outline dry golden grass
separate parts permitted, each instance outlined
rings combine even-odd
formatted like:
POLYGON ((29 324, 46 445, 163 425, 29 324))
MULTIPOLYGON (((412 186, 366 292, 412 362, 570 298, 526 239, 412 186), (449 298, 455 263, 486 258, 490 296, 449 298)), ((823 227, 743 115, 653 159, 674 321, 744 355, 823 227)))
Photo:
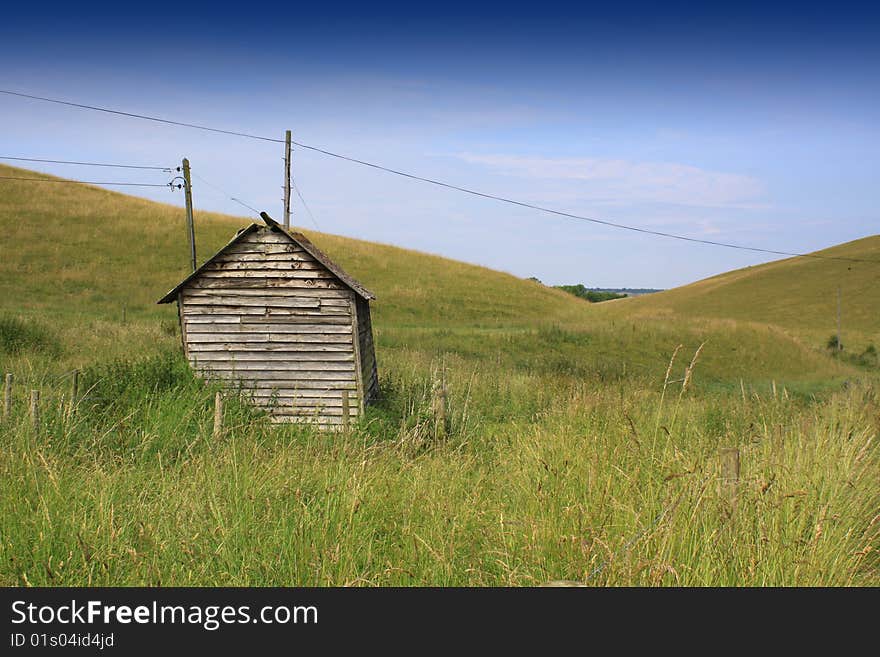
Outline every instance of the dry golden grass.
POLYGON ((611 315, 631 317, 649 316, 658 313, 695 317, 720 318, 778 326, 814 347, 821 347, 836 330, 837 306, 837 289, 841 288, 843 343, 852 352, 862 352, 870 343, 880 347, 880 288, 877 281, 880 276, 880 236, 872 236, 843 244, 821 251, 816 255, 874 261, 871 263, 821 259, 791 258, 726 273, 661 293, 631 299, 621 303, 602 307, 601 311, 611 315))

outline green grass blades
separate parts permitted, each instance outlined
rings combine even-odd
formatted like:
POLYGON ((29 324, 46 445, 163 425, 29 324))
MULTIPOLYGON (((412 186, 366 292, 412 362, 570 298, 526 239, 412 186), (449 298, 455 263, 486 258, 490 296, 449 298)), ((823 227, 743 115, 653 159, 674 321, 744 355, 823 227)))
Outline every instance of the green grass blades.
POLYGON ((274 426, 235 398, 227 399, 222 434, 213 436, 213 390, 194 379, 179 356, 161 355, 142 362, 117 362, 82 375, 87 385, 73 412, 46 392, 37 429, 23 406, 4 422, 0 510, 0 582, 7 585, 528 585, 563 579, 598 585, 842 585, 880 583, 876 437, 880 426, 878 387, 861 383, 817 401, 787 394, 694 391, 674 381, 648 383, 548 378, 542 373, 505 374, 504 367, 470 371, 454 358, 445 362, 449 399, 449 433, 440 441, 431 433, 431 365, 403 358, 386 365, 386 400, 349 433, 321 433, 302 426, 274 426), (720 486, 719 448, 738 447, 742 462, 734 509, 720 486))

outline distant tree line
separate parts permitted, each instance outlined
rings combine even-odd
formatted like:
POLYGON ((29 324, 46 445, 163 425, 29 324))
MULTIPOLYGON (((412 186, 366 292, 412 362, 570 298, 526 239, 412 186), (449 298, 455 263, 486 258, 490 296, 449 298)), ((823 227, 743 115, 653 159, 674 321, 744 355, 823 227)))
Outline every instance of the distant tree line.
POLYGON ((650 294, 662 291, 662 289, 652 288, 590 288, 594 291, 611 292, 624 294, 630 296, 650 294))
POLYGON ((594 303, 615 299, 619 299, 628 296, 627 294, 620 294, 615 292, 594 290, 588 289, 581 283, 576 285, 565 285, 553 286, 556 288, 588 301, 594 303))
MULTIPOLYGON (((664 290, 652 288, 588 288, 581 284, 575 285, 560 285, 551 287, 562 290, 593 303, 631 296, 635 296, 659 292, 664 290)), ((542 281, 536 277, 533 276, 526 279, 543 285, 542 281)))

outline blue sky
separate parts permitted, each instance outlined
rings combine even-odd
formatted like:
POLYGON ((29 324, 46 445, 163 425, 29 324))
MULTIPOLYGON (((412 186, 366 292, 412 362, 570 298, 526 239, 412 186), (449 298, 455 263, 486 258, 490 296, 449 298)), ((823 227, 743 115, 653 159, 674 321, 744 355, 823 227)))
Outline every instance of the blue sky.
MULTIPOLYGON (((143 7, 122 15, 110 5, 10 10, 0 28, 0 88, 282 138, 288 127, 301 142, 455 184, 569 212, 694 237, 802 253, 877 232, 877 172, 880 168, 880 49, 876 14, 840 3, 825 12, 807 5, 740 4, 726 9, 632 3, 571 8, 543 3, 524 14, 515 8, 439 6, 433 8, 335 4, 324 11, 288 5, 285 9, 251 3, 236 7, 143 7)), ((589 286, 669 287, 764 260, 769 256, 634 234, 467 196, 299 149, 294 154, 294 177, 321 230, 437 253, 553 283, 583 283, 589 286)), ((2 155, 169 165, 189 156, 196 174, 274 216, 281 216, 281 145, 207 133, 1 96, 2 155)), ((79 179, 165 182, 165 174, 34 164, 38 169, 79 179)), ((195 207, 246 215, 246 210, 198 180, 194 184, 195 207)), ((180 205, 182 196, 165 190, 136 189, 144 196, 180 205)), ((315 226, 297 197, 293 222, 310 229, 315 226)))

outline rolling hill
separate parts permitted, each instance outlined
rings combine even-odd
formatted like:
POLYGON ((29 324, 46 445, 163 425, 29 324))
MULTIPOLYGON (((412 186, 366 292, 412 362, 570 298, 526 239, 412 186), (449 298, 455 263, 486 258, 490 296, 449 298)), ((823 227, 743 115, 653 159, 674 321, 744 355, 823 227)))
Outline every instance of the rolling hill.
MULTIPOLYGON (((0 218, 6 255, 0 262, 0 296, 4 310, 74 313, 84 312, 116 319, 125 303, 129 318, 169 315, 166 309, 156 307, 155 301, 187 274, 188 252, 182 209, 90 186, 51 184, 3 180, 0 189, 0 218)), ((386 324, 399 325, 441 322, 453 326, 527 326, 541 319, 553 323, 580 319, 588 309, 565 293, 484 268, 394 247, 308 231, 303 231, 351 273, 378 293, 377 310, 386 324)), ((224 245, 238 228, 259 220, 196 211, 196 239, 200 263, 224 245)), ((0 175, 52 178, 32 171, 0 166, 0 175)))
MULTIPOLYGON (((561 291, 486 268, 395 247, 305 230, 315 243, 378 295, 373 314, 378 344, 387 364, 402 352, 420 352, 427 361, 444 354, 460 357, 472 368, 489 359, 520 371, 584 375, 662 377, 669 355, 679 343, 691 350, 709 340, 700 360, 707 379, 718 381, 759 380, 815 381, 840 379, 853 373, 848 365, 832 360, 815 345, 834 325, 824 321, 838 278, 847 273, 846 327, 865 340, 870 334, 879 291, 870 285, 869 267, 847 267, 833 261, 784 261, 724 275, 672 291, 608 304, 589 304, 561 291)), ((5 255, 0 261, 0 313, 24 317, 47 325, 61 345, 58 363, 30 359, 27 367, 81 366, 96 360, 124 357, 176 344, 174 309, 154 303, 186 274, 188 258, 183 209, 89 186, 4 180, 0 189, 0 217, 5 255)), ((196 237, 200 262, 216 252, 247 219, 196 210, 196 237)), ((841 253, 863 256, 876 251, 879 239, 837 247, 841 253)), ((0 167, 0 175, 52 178, 13 167, 0 167)))
POLYGON ((611 313, 634 317, 673 315, 755 322, 777 326, 801 338, 813 346, 821 347, 836 330, 838 287, 841 294, 842 342, 849 351, 861 351, 870 344, 880 345, 880 236, 871 236, 819 251, 815 255, 856 260, 872 260, 877 263, 807 258, 790 258, 729 272, 664 292, 626 300, 605 308, 611 313))

